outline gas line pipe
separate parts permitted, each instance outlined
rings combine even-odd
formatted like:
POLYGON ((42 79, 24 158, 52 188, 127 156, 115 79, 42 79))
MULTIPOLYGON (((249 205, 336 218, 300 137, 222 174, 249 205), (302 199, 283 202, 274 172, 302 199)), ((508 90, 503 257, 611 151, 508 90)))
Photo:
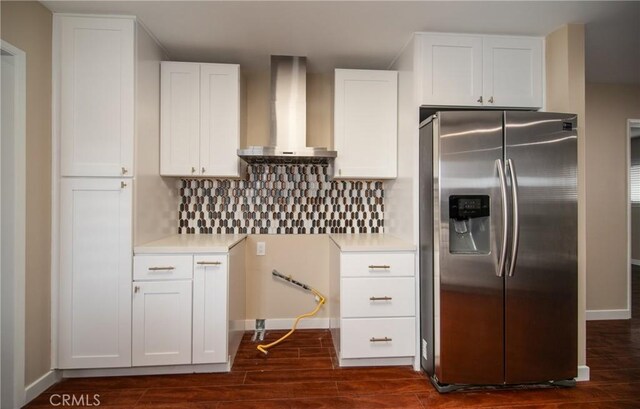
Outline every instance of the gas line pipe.
POLYGON ((257 346, 258 350, 265 354, 268 354, 267 348, 268 349, 282 342, 294 333, 300 320, 310 317, 315 315, 326 302, 326 298, 317 290, 305 284, 295 280, 290 276, 286 276, 273 269, 272 275, 304 289, 314 294, 317 304, 315 308, 310 312, 297 316, 291 330, 280 338, 273 342, 265 345, 261 344, 257 346))

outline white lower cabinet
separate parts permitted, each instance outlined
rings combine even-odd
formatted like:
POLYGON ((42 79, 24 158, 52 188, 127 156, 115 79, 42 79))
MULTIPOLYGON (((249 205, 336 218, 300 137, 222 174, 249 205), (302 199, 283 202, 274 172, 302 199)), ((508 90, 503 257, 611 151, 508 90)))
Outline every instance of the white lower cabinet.
POLYGON ((139 254, 134 257, 133 330, 133 366, 156 366, 186 364, 224 364, 230 367, 244 331, 245 306, 244 287, 245 280, 244 259, 244 242, 240 242, 226 253, 196 254, 139 254), (235 261, 233 267, 229 260, 235 261))
POLYGON ((340 366, 411 364, 415 354, 416 338, 414 252, 410 251, 396 252, 372 251, 344 252, 333 242, 330 251, 330 327, 340 366))
POLYGON ((133 308, 133 366, 170 365, 191 363, 191 320, 192 298, 192 283, 189 279, 181 281, 151 281, 134 283, 133 308))
POLYGON ((59 311, 58 369, 127 367, 131 365, 131 245, 132 203, 131 180, 113 178, 62 178, 60 184, 60 212, 59 311))
POLYGON ((194 256, 194 287, 193 310, 193 363, 215 363, 226 362, 228 358, 227 349, 228 315, 227 302, 228 280, 228 266, 227 255, 217 255, 213 256, 194 256))

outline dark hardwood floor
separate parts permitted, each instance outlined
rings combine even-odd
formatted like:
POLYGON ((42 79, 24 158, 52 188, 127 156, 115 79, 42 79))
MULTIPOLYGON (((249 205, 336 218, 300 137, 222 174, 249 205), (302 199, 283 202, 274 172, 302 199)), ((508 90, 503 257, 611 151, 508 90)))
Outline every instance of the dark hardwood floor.
MULTIPOLYGON (((569 389, 548 389, 458 392, 445 395, 438 394, 423 375, 407 367, 339 368, 336 364, 330 334, 324 330, 300 330, 284 343, 272 349, 268 356, 263 356, 250 341, 250 334, 246 334, 231 373, 75 379, 67 379, 54 386, 33 401, 28 407, 33 408, 51 407, 49 400, 52 394, 72 393, 78 396, 100 394, 101 407, 126 408, 213 408, 217 409, 236 408, 430 408, 502 407, 564 409, 619 408, 640 408, 640 268, 634 268, 633 279, 633 319, 622 321, 592 321, 587 323, 587 363, 591 369, 591 381, 579 383, 577 387, 569 389)), ((270 331, 266 339, 272 340, 281 335, 283 331, 270 331)))

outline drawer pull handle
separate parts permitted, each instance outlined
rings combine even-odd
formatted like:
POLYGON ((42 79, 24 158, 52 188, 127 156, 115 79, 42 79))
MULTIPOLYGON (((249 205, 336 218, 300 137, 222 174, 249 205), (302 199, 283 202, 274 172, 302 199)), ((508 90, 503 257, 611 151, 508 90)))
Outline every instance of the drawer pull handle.
POLYGON ((388 342, 392 341, 392 338, 385 337, 383 338, 376 338, 372 337, 371 339, 370 337, 370 342, 388 342))
POLYGON ((373 296, 369 298, 371 302, 372 301, 388 301, 392 300, 392 297, 385 296, 381 297, 375 297, 373 296))
POLYGON ((172 266, 162 266, 160 267, 149 267, 148 270, 151 271, 168 271, 173 270, 176 268, 172 266))
POLYGON ((215 261, 200 261, 196 263, 199 265, 221 265, 222 263, 223 262, 215 261))
POLYGON ((134 289, 134 293, 138 293, 140 291, 140 287, 139 286, 135 286, 134 289))
POLYGON ((388 265, 368 265, 369 269, 390 269, 390 266, 388 265))

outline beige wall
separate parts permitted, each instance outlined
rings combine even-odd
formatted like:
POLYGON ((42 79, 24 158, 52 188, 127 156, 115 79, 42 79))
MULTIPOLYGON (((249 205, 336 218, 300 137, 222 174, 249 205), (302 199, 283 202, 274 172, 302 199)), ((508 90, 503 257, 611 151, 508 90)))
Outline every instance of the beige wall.
MULTIPOLYGON (((312 310, 316 305, 314 297, 307 292, 281 280, 275 279, 271 274, 273 268, 287 275, 316 289, 326 296, 329 288, 329 239, 327 235, 249 235, 247 241, 246 246, 246 277, 247 319, 252 320, 257 318, 274 319, 289 319, 312 310), (258 241, 264 241, 266 245, 266 256, 256 256, 256 247, 258 241)), ((328 308, 324 307, 315 317, 322 318, 328 317, 328 308)))
POLYGON ((38 2, 10 2, 2 1, 0 5, 1 13, 1 38, 24 51, 26 55, 27 76, 26 81, 26 187, 26 293, 25 330, 26 334, 25 357, 25 385, 28 385, 50 370, 50 301, 51 285, 50 281, 51 223, 51 99, 52 13, 38 2))
MULTIPOLYGON (((259 145, 269 145, 270 125, 270 71, 248 71, 243 73, 243 104, 246 104, 243 110, 243 134, 241 138, 243 146, 259 145)), ((332 147, 333 75, 323 74, 307 73, 307 146, 332 147)))
POLYGON ((160 61, 167 59, 164 52, 144 28, 138 25, 136 39, 136 96, 135 115, 136 119, 135 130, 135 153, 134 212, 133 220, 134 226, 134 245, 139 245, 177 232, 178 223, 176 217, 179 202, 176 178, 160 178, 160 61))
POLYGON ((588 129, 586 154, 587 170, 587 310, 603 310, 626 309, 628 305, 628 295, 627 278, 628 274, 627 253, 627 193, 628 189, 627 174, 627 119, 640 117, 640 86, 605 84, 587 84, 586 102, 588 129))
POLYGON ((553 111, 574 113, 578 115, 578 365, 586 365, 586 297, 587 257, 586 187, 585 176, 586 153, 585 146, 586 136, 585 131, 588 121, 585 117, 585 84, 584 25, 573 24, 562 27, 547 36, 545 40, 546 86, 546 111, 553 111))

